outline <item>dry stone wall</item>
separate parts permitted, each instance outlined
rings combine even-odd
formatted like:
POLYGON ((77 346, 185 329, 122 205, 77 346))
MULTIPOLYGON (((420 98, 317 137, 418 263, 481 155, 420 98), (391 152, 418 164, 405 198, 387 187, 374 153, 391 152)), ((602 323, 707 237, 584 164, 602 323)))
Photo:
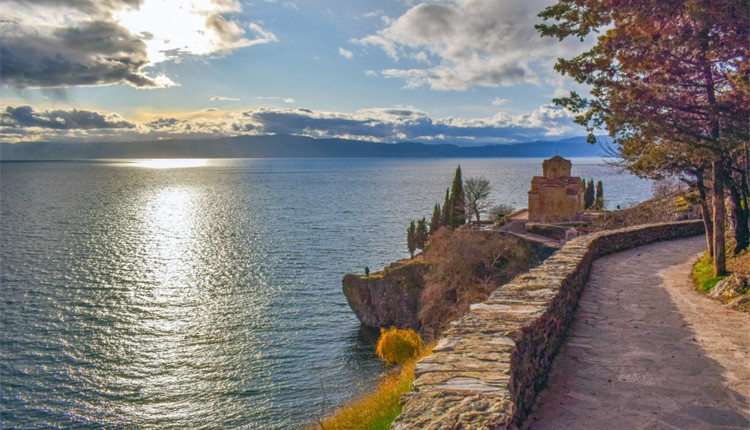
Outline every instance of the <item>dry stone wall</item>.
POLYGON ((418 429, 512 429, 520 426, 547 376, 553 357, 560 347, 572 318, 580 294, 587 280, 592 262, 599 257, 654 242, 697 235, 703 233, 703 223, 699 220, 634 227, 586 235, 572 240, 542 264, 494 291, 486 302, 474 304, 466 315, 452 324, 434 350, 434 354, 423 359, 416 365, 414 390, 405 396, 403 412, 392 425, 393 430, 418 429))

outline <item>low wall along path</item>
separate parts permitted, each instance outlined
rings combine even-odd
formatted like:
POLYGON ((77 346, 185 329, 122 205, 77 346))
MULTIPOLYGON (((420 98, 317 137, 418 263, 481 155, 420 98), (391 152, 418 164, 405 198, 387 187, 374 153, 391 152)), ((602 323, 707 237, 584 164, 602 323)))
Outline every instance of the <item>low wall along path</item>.
POLYGON ((654 242, 699 235, 704 231, 701 220, 651 225, 596 233, 574 239, 542 264, 494 291, 486 302, 473 305, 466 315, 452 324, 434 350, 434 354, 423 359, 416 365, 415 391, 406 395, 403 412, 392 425, 391 429, 474 429, 515 428, 523 423, 547 377, 554 355, 562 345, 565 334, 573 319, 573 313, 594 261, 600 257, 654 242))
POLYGON ((533 429, 553 429, 612 428, 615 423, 617 428, 750 429, 750 315, 728 309, 718 302, 693 291, 690 278, 692 257, 705 250, 705 240, 702 236, 648 245, 599 259, 595 262, 565 342, 553 363, 545 389, 541 392, 527 421, 533 429))

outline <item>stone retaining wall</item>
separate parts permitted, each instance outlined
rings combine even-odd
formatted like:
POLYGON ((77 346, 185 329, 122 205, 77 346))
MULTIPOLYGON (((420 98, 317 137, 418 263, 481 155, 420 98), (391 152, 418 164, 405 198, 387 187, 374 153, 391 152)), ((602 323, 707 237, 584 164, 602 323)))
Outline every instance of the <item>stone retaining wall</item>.
POLYGON ((587 280, 592 262, 599 257, 654 242, 697 235, 703 233, 703 223, 699 220, 673 223, 648 225, 595 233, 574 239, 539 266, 499 288, 484 302, 472 305, 470 311, 447 330, 431 355, 422 359, 416 366, 414 390, 405 396, 403 412, 392 425, 393 430, 416 429, 513 429, 521 425, 548 373, 553 357, 560 347, 572 318, 580 294, 587 280))

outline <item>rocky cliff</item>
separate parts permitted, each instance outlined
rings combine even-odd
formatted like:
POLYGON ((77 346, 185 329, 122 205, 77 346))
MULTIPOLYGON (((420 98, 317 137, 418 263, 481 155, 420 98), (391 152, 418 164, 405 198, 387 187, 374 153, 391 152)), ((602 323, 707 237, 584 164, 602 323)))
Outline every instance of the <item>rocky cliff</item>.
MULTIPOLYGON (((366 276, 348 274, 343 277, 343 291, 350 307, 364 326, 375 328, 395 326, 401 328, 409 328, 422 332, 422 322, 418 316, 422 306, 422 293, 425 287, 425 278, 429 269, 420 254, 413 260, 405 259, 393 263, 382 271, 366 276)), ((529 259, 525 263, 532 267, 540 263, 558 249, 545 242, 516 236, 505 232, 488 231, 486 232, 473 232, 472 234, 503 236, 516 243, 520 240, 530 246, 530 252, 516 258, 529 259)), ((507 276, 513 277, 517 272, 511 271, 507 276)), ((501 270, 511 270, 507 268, 501 270)))
POLYGON ((424 276, 426 272, 426 266, 419 257, 414 260, 403 260, 393 263, 381 272, 374 273, 367 277, 351 274, 345 275, 343 279, 343 290, 349 305, 359 320, 366 326, 375 328, 393 326, 418 330, 420 326, 418 316, 420 305, 420 298, 424 285, 424 276))

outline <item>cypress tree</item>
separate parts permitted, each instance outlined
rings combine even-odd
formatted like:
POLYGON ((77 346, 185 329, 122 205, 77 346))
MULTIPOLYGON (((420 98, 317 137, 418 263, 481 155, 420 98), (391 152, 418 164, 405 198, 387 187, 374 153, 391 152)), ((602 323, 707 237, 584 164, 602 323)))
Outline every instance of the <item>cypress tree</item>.
POLYGON ((596 188, 595 207, 597 210, 601 210, 604 208, 603 193, 603 184, 601 180, 600 179, 597 183, 596 188))
POLYGON ((417 249, 424 250, 428 239, 428 231, 426 218, 422 217, 417 223, 415 233, 415 245, 417 249))
POLYGON ((440 204, 436 202, 434 209, 431 219, 429 229, 429 235, 434 234, 441 226, 441 218, 442 216, 440 204))
POLYGON ((456 228, 466 223, 465 199, 460 164, 456 170, 456 171, 451 189, 450 198, 451 207, 450 220, 450 226, 456 228))
POLYGON ((441 225, 444 226, 450 226, 451 216, 451 207, 452 209, 451 200, 449 194, 449 190, 447 187, 444 203, 442 208, 441 225))
POLYGON ((407 230, 407 246, 412 259, 414 258, 414 254, 416 249, 416 229, 415 222, 412 220, 407 230))
POLYGON ((585 209, 591 209, 595 202, 595 193, 593 179, 589 179, 588 183, 586 187, 584 197, 585 205, 585 209))

